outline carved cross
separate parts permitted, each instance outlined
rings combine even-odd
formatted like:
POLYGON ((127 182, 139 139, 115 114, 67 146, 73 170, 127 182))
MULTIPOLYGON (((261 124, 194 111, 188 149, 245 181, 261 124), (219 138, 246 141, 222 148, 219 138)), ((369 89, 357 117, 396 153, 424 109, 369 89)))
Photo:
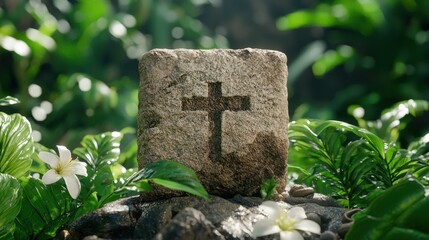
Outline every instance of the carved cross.
POLYGON ((250 110, 250 96, 240 96, 222 97, 222 87, 221 82, 208 83, 208 97, 202 97, 182 98, 182 111, 207 111, 208 113, 210 136, 208 142, 210 149, 209 158, 213 161, 220 161, 222 158, 222 147, 221 149, 222 141, 222 112, 227 110, 232 111, 245 111, 250 110))

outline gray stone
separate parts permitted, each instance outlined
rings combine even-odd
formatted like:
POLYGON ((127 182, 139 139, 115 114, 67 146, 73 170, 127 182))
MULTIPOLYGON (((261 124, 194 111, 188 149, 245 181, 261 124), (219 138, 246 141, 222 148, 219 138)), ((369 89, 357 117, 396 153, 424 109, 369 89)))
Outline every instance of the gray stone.
POLYGON ((341 206, 334 198, 324 195, 318 193, 314 193, 313 198, 301 197, 292 197, 287 195, 284 197, 284 201, 288 203, 293 205, 305 203, 313 203, 317 204, 321 206, 334 207, 338 207, 340 208, 341 206))
POLYGON ((212 223, 205 218, 204 214, 197 210, 193 208, 187 207, 178 213, 154 238, 156 240, 204 240, 209 239, 218 240, 222 240, 225 238, 218 233, 212 223))
MULTIPOLYGON (((108 204, 102 208, 79 218, 68 230, 71 236, 67 239, 117 239, 197 239, 253 239, 251 233, 255 222, 266 217, 258 207, 264 200, 254 197, 237 196, 227 199, 211 195, 209 201, 196 197, 175 197, 170 199, 151 202, 141 202, 140 197, 133 197, 116 201, 108 204)), ((298 205, 305 209, 308 218, 318 221, 315 217, 319 217, 322 232, 329 231, 336 233, 340 231, 341 220, 346 209, 334 207, 321 206, 314 203, 303 203, 298 205)), ((315 234, 303 234, 305 239, 320 239, 315 234)), ((285 208, 290 208, 294 206, 278 200, 278 204, 285 208)), ((278 239, 278 235, 273 234, 259 239, 278 239)))
POLYGON ((302 185, 292 185, 289 191, 289 195, 292 197, 298 197, 313 198, 315 193, 313 188, 309 187, 306 187, 302 185))
POLYGON ((287 136, 288 114, 286 81, 287 77, 286 55, 277 51, 253 49, 231 50, 177 50, 157 49, 144 54, 139 65, 140 77, 138 126, 139 164, 141 168, 153 162, 164 159, 174 160, 186 165, 194 170, 209 193, 220 196, 231 197, 237 194, 249 196, 258 194, 261 182, 274 176, 279 183, 277 191, 282 192, 285 186, 288 141, 287 136))
POLYGON ((141 216, 140 198, 136 197, 130 197, 106 204, 103 208, 98 209, 77 219, 70 227, 69 232, 74 239, 82 239, 87 236, 90 240, 91 237, 104 238, 127 238, 131 232, 132 233, 135 227, 137 220, 141 216), (92 235, 96 234, 96 236, 92 235))
POLYGON ((305 203, 301 204, 296 205, 302 207, 303 207, 306 213, 309 214, 316 214, 320 217, 321 221, 320 225, 323 232, 324 231, 328 230, 330 231, 337 232, 339 227, 341 224, 341 220, 346 209, 345 209, 341 207, 327 207, 323 206, 323 207, 317 204, 313 203, 305 203))

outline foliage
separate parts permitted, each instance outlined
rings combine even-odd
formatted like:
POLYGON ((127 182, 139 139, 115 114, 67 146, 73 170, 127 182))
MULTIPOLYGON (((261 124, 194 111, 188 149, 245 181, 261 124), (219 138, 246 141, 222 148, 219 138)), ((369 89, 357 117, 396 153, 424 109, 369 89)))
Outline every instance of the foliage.
POLYGON ((12 233, 16 239, 27 239, 31 238, 36 239, 47 239, 55 237, 58 229, 76 219, 75 213, 78 206, 68 194, 65 188, 61 184, 44 185, 41 180, 30 177, 21 179, 21 184, 23 191, 22 203, 21 210, 15 221, 17 227, 12 233))
POLYGON ((8 115, 4 113, 0 112, 0 162, 0 172, 8 174, 18 178, 28 174, 31 164, 31 156, 33 153, 33 149, 30 124, 25 118, 18 114, 8 115))
MULTIPOLYGON (((329 0, 319 0, 300 4, 297 9, 291 8, 288 13, 277 20, 277 28, 294 35, 307 33, 298 39, 307 45, 297 57, 291 57, 289 68, 289 88, 295 91, 292 102, 297 101, 299 105, 294 113, 294 119, 306 118, 329 119, 337 119, 347 121, 351 121, 345 113, 348 106, 356 104, 365 107, 367 119, 376 119, 380 111, 396 102, 406 99, 429 99, 429 84, 427 80, 429 75, 429 62, 427 58, 429 51, 429 34, 428 30, 429 2, 425 0, 402 1, 384 0, 367 1, 329 0), (311 80, 311 73, 317 79, 311 80)), ((409 130, 403 134, 407 145, 412 138, 420 136, 429 130, 424 120, 411 125, 409 130)))
POLYGON ((15 229, 15 225, 14 221, 21 209, 22 194, 22 190, 19 183, 17 179, 7 174, 0 173, 0 206, 2 206, 0 209, 0 239, 4 239, 11 238, 10 229, 15 229))
POLYGON ((379 119, 375 121, 367 121, 362 118, 366 111, 361 107, 356 105, 350 106, 348 110, 351 115, 357 120, 358 124, 361 128, 365 128, 374 133, 378 136, 384 140, 388 142, 397 142, 399 139, 399 132, 407 125, 404 118, 408 115, 416 116, 421 113, 429 110, 429 102, 422 100, 409 100, 407 101, 403 101, 396 104, 391 108, 385 110, 379 119))
POLYGON ((152 183, 175 190, 184 191, 192 194, 198 196, 208 199, 208 194, 202 185, 200 184, 196 175, 191 169, 183 165, 173 161, 168 161, 164 160, 149 164, 144 168, 131 176, 125 181, 124 185, 130 184, 138 188, 136 190, 145 191, 152 189, 150 183, 152 183))
POLYGON ((278 184, 274 177, 271 178, 266 180, 262 182, 260 193, 262 199, 271 199, 278 194, 276 188, 278 185, 278 184))
MULTIPOLYGON (((297 173, 301 177, 297 180, 315 187, 317 191, 333 196, 338 199, 346 207, 366 207, 377 194, 382 190, 388 189, 410 174, 419 179, 423 179, 429 171, 428 142, 423 140, 416 142, 408 149, 402 149, 394 142, 386 141, 366 129, 338 121, 326 120, 304 120, 292 121, 289 126, 289 137, 291 145, 289 163, 292 167, 288 171, 297 173)), ((392 122, 399 121, 400 118, 393 118, 376 126, 381 129, 386 129, 385 124, 392 127, 392 122)), ((395 113, 398 108, 392 108, 391 112, 385 112, 384 116, 395 113)), ((414 109, 414 105, 410 105, 409 109, 414 109)), ((406 104, 401 107, 406 108, 406 104)))
POLYGON ((424 187, 415 180, 404 180, 386 191, 372 202, 366 210, 354 215, 355 222, 346 236, 345 240, 362 239, 379 239, 383 240, 394 239, 429 239, 429 228, 427 224, 427 214, 429 211, 429 198, 425 192, 424 187))
MULTIPOLYGON (((79 216, 101 207, 105 204, 121 197, 134 195, 142 191, 148 191, 152 189, 152 183, 174 190, 184 191, 207 199, 208 195, 204 188, 199 182, 197 176, 191 169, 172 161, 162 161, 153 163, 138 171, 134 169, 125 169, 119 162, 121 152, 120 143, 124 136, 122 132, 108 132, 96 135, 86 135, 81 142, 81 147, 76 148, 73 152, 88 164, 88 177, 79 177, 82 187, 81 192, 76 201, 70 197, 66 188, 62 182, 46 185, 35 175, 46 173, 46 168, 40 167, 41 161, 33 155, 33 150, 45 149, 41 145, 32 143, 31 136, 32 129, 28 121, 19 114, 10 115, 0 112, 0 200, 0 239, 48 239, 56 236, 58 230, 73 222, 79 216), (31 167, 32 160, 37 163, 31 167), (116 168, 120 168, 120 174, 117 173, 116 168)), ((0 99, 6 105, 16 103, 10 98, 0 99)), ((127 134, 126 128, 123 132, 127 134)))
MULTIPOLYGON (((0 73, 0 92, 20 99, 22 104, 5 108, 5 113, 18 112, 31 122, 36 141, 48 146, 53 146, 59 142, 67 146, 76 147, 83 136, 107 131, 120 130, 126 128, 136 128, 138 80, 138 60, 144 53, 153 48, 216 48, 228 46, 225 38, 208 30, 197 18, 200 6, 211 5, 210 1, 201 1, 183 0, 179 1, 135 0, 124 1, 90 0, 73 1, 69 0, 43 1, 39 0, 18 0, 14 1, 1 1, 0 6, 0 61, 2 65, 0 73)), ((123 149, 137 149, 134 135, 128 135, 121 145, 123 149)), ((133 160, 136 152, 125 159, 127 165, 137 167, 133 160)))

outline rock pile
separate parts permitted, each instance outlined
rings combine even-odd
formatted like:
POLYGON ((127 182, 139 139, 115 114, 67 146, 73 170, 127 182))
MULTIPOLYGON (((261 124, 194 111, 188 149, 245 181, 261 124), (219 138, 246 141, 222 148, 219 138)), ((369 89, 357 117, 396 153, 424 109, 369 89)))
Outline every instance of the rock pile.
MULTIPOLYGON (((99 209, 78 219, 68 230, 70 234, 68 239, 154 239, 160 240, 185 239, 253 239, 251 233, 255 222, 265 217, 258 207, 263 201, 260 197, 245 197, 238 195, 227 199, 211 195, 209 201, 196 197, 186 196, 151 202, 142 202, 139 196, 123 199, 110 203, 99 209)), ((300 206, 304 208, 309 219, 316 221, 321 225, 322 235, 305 235, 305 239, 340 239, 337 233, 342 221, 346 209, 342 208, 334 199, 313 192, 310 196, 298 197, 285 193, 277 202, 286 208, 293 206, 300 206)), ((260 239, 278 239, 277 235, 272 235, 260 239)))

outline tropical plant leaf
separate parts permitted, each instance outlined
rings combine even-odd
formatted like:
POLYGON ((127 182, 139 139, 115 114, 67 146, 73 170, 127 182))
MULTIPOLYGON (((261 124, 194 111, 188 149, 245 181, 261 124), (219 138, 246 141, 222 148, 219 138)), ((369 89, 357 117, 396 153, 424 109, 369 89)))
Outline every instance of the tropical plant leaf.
POLYGON ((102 134, 96 135, 89 135, 85 136, 81 142, 81 147, 76 149, 72 152, 85 161, 90 165, 93 170, 99 169, 103 165, 111 165, 119 159, 120 149, 120 142, 123 135, 119 132, 107 132, 102 134))
POLYGON ((10 96, 6 96, 6 97, 0 99, 0 106, 4 106, 13 105, 21 102, 16 98, 10 96))
POLYGON ((427 214, 429 211, 429 197, 425 195, 425 191, 423 186, 415 180, 405 180, 387 190, 377 198, 369 205, 368 209, 360 213, 355 216, 355 222, 346 236, 345 240, 364 239, 378 239, 382 240, 399 239, 429 239, 429 226, 427 223, 427 214))
POLYGON ((148 182, 152 182, 154 183, 173 190, 184 191, 194 195, 202 197, 206 199, 208 198, 208 194, 204 188, 199 181, 194 171, 180 163, 174 161, 162 160, 150 164, 145 167, 131 176, 131 177, 127 179, 126 184, 129 184, 138 187, 140 191, 148 191, 148 182))
POLYGON ((23 191, 22 208, 15 221, 16 225, 16 229, 14 235, 16 239, 28 239, 30 236, 35 239, 48 239, 54 237, 56 234, 57 229, 73 221, 75 217, 73 214, 73 208, 71 204, 72 200, 64 186, 59 183, 52 184, 47 186, 43 184, 41 180, 30 177, 21 179, 21 184, 23 191))
POLYGON ((365 200, 361 197, 368 194, 377 187, 372 183, 370 172, 375 165, 376 159, 383 159, 384 155, 384 142, 375 135, 366 130, 343 122, 335 121, 303 120, 299 120, 290 123, 289 128, 289 137, 291 145, 290 152, 290 164, 309 169, 310 175, 306 174, 303 182, 311 182, 318 192, 330 195, 338 199, 348 207, 355 206, 365 206, 365 200), (314 164, 308 164, 309 161, 314 164))
POLYGON ((33 143, 31 135, 31 126, 27 119, 18 114, 7 115, 7 114, 0 112, 0 173, 5 173, 14 176, 15 178, 19 178, 27 174, 31 166, 33 150, 33 143))
POLYGON ((22 194, 22 190, 19 183, 17 179, 10 175, 6 174, 0 173, 0 239, 6 239, 11 237, 15 227, 14 221, 21 209, 22 194))

